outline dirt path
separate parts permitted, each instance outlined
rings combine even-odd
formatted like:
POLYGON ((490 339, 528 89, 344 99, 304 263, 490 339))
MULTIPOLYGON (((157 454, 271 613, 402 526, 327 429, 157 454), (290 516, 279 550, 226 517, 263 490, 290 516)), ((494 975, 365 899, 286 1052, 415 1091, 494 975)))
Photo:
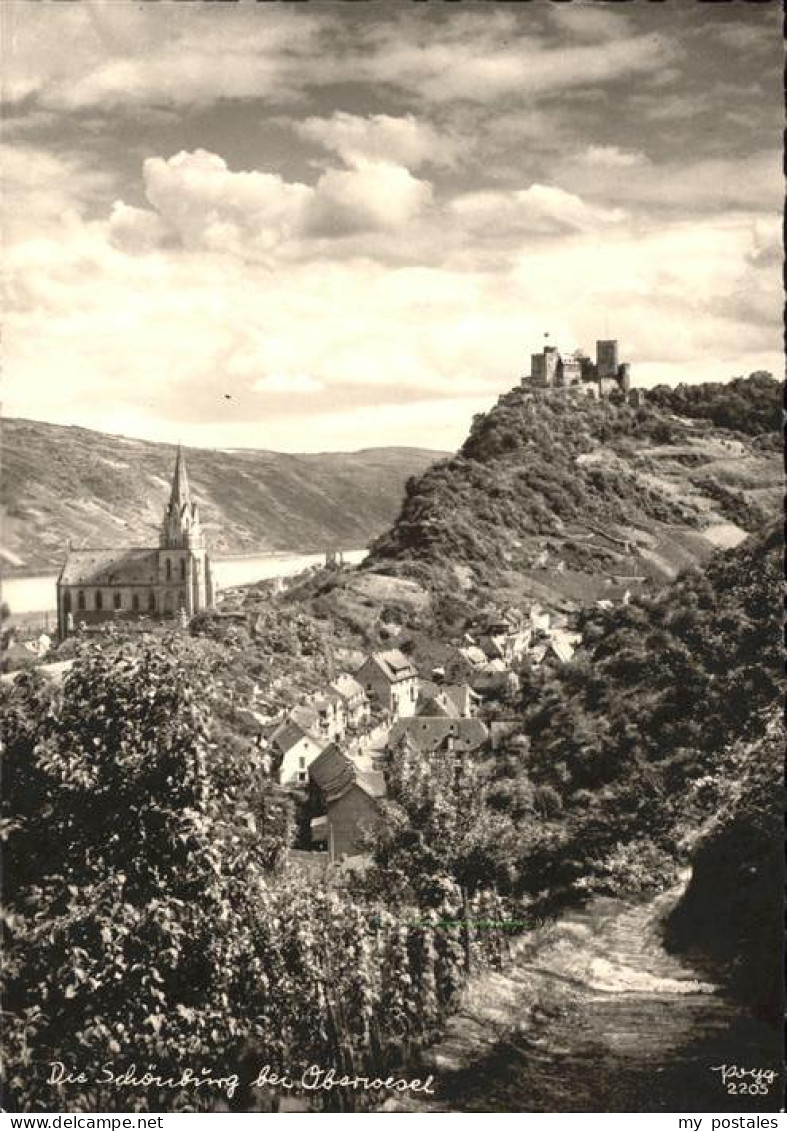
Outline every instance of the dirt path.
POLYGON ((436 1099, 408 1107, 389 1105, 387 1110, 433 1111, 596 1112, 602 1111, 748 1112, 781 1110, 779 1084, 772 1084, 768 1096, 728 1095, 712 1066, 723 1064, 778 1069, 781 1063, 779 1033, 742 1017, 738 1007, 685 963, 663 950, 658 924, 679 893, 674 892, 639 906, 602 898, 527 937, 507 973, 485 975, 474 982, 459 1013, 453 1017, 442 1041, 427 1053, 423 1063, 436 1075, 436 1099))

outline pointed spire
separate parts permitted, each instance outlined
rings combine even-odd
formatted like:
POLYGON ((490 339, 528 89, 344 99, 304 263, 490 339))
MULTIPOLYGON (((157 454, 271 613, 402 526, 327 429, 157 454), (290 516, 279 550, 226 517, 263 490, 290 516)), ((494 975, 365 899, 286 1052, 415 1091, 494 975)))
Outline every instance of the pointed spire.
POLYGON ((181 446, 178 444, 170 498, 170 508, 171 512, 179 513, 184 504, 191 506, 191 498, 187 472, 181 446))
POLYGON ((200 524, 198 506, 192 499, 185 461, 180 443, 178 446, 169 502, 166 508, 160 535, 160 545, 165 548, 204 548, 204 538, 200 524))

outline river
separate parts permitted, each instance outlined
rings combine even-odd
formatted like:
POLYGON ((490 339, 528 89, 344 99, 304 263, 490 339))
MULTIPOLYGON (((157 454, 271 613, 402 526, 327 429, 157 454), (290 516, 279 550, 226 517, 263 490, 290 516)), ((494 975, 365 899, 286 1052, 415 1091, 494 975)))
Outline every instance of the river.
POLYGON ((679 894, 677 889, 646 904, 599 898, 581 910, 569 912, 556 924, 537 929, 520 943, 516 957, 503 973, 482 974, 471 984, 460 1011, 451 1019, 445 1035, 412 1074, 435 1073, 435 1100, 389 1101, 384 1110, 464 1112, 778 1112, 781 1108, 782 1041, 778 1029, 753 1020, 719 988, 682 959, 666 952, 661 942, 660 921, 679 894), (729 1094, 715 1068, 723 1064, 777 1071, 766 1094, 729 1094))
MULTIPOLYGON (((215 583, 219 592, 225 589, 261 580, 292 575, 311 566, 323 563, 325 559, 324 553, 308 554, 264 553, 266 554, 238 555, 212 559, 215 583)), ((12 614, 51 613, 56 610, 56 573, 20 575, 2 579, 2 600, 7 603, 12 614)), ((366 556, 367 550, 351 550, 343 552, 344 561, 349 564, 357 564, 366 556)))

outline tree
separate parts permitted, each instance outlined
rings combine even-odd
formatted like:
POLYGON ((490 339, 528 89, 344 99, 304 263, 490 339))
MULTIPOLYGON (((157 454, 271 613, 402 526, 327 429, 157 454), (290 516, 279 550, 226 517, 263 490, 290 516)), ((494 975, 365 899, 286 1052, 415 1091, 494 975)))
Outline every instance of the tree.
MULTIPOLYGON (((84 645, 60 693, 33 672, 0 687, 3 747, 8 945, 4 973, 5 1098, 11 1110, 205 1110, 221 1104, 247 1111, 278 1102, 276 1094, 253 1092, 253 1081, 265 1062, 296 1079, 313 1064, 374 1078, 402 1068, 411 1043, 433 1038, 462 982, 461 949, 456 940, 405 903, 392 914, 382 901, 355 896, 294 872, 272 872, 287 833, 275 794, 258 789, 243 749, 214 725, 206 667, 192 642, 172 637, 159 644, 84 645), (88 1078, 55 1087, 47 1081, 55 1060, 88 1078), (124 1075, 136 1065, 136 1082, 118 1089, 104 1075, 104 1064, 124 1075), (183 1076, 189 1066, 207 1070, 215 1083, 198 1089, 183 1076)), ((309 1093, 310 1105, 370 1104, 385 1094, 309 1093)), ((484 939, 474 952, 490 950, 484 939)))
MULTIPOLYGON (((271 846, 260 837, 244 781, 211 746, 208 686, 198 665, 172 641, 164 646, 86 646, 66 679, 60 700, 35 676, 22 676, 1 693, 4 745, 7 925, 9 934, 5 980, 7 1092, 9 1105, 23 1110, 81 1105, 102 1111, 117 1106, 118 1096, 109 1085, 84 1086, 77 1097, 46 1084, 50 1060, 95 1067, 118 1057, 138 1065, 156 1064, 162 1075, 179 1074, 185 1064, 232 1065, 233 1051, 244 1034, 244 1012, 238 996, 239 956, 250 950, 255 910, 271 858, 271 846)), ((121 1099, 124 1106, 154 1107, 163 1102, 154 1085, 121 1099)))
POLYGON ((490 787, 486 771, 469 755, 443 747, 426 756, 405 741, 394 754, 388 778, 388 801, 383 807, 383 822, 376 835, 373 847, 378 876, 383 890, 397 890, 426 908, 439 908, 457 885, 470 893, 507 879, 515 841, 513 825, 503 812, 489 805, 490 787))

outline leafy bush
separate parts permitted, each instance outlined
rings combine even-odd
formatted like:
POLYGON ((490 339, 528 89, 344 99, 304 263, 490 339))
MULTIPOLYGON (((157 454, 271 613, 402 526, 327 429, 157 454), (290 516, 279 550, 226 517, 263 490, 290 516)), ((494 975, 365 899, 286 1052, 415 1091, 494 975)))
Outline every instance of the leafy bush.
MULTIPOLYGON (((253 921, 254 898, 271 864, 270 849, 241 788, 211 751, 206 689, 196 669, 161 647, 125 648, 108 655, 96 644, 85 649, 66 679, 60 701, 35 677, 24 677, 2 692, 5 776, 6 894, 9 935, 4 1003, 11 1017, 6 1026, 8 1096, 15 1108, 51 1107, 53 1092, 43 1077, 50 1060, 72 1063, 75 1049, 93 1067, 124 1053, 129 1061, 154 1062, 175 1073, 197 1056, 213 1060, 235 1045, 239 1023, 229 1004, 237 999, 238 953, 246 946, 253 921)), ((82 1103, 108 1102, 109 1092, 87 1088, 82 1103)), ((70 1106, 66 1091, 55 1106, 70 1106)))
POLYGON ((667 943, 700 959, 724 968, 727 984, 739 998, 753 1005, 756 1013, 775 1024, 782 1022, 783 978, 783 817, 785 797, 783 782, 783 734, 779 710, 770 713, 763 736, 751 743, 730 743, 713 774, 698 785, 711 792, 704 804, 716 813, 691 852, 692 875, 684 896, 671 915, 667 927, 667 943))
POLYGON ((680 384, 675 387, 661 385, 647 391, 646 396, 649 404, 684 417, 708 420, 721 427, 755 436, 770 433, 778 433, 781 427, 781 384, 769 372, 757 371, 746 378, 738 377, 727 383, 680 384))

